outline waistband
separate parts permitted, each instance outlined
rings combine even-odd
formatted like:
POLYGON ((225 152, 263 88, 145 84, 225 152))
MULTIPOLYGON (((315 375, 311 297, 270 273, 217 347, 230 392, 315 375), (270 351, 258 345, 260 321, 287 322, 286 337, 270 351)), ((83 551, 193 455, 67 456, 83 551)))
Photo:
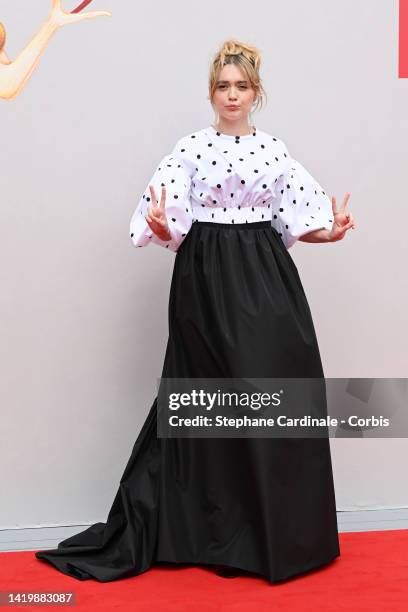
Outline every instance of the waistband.
POLYGON ((196 226, 199 227, 208 227, 230 229, 252 229, 269 228, 274 229, 270 221, 262 221, 239 223, 226 223, 207 221, 202 221, 196 220, 192 223, 192 227, 196 226))

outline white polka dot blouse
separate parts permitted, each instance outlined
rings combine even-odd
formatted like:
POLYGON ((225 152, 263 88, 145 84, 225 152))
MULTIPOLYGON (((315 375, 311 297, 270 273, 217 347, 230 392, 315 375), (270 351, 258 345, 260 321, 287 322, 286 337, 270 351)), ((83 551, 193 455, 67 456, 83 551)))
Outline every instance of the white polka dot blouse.
POLYGON ((255 128, 252 134, 241 136, 224 134, 210 126, 185 136, 177 141, 172 152, 162 158, 137 205, 130 222, 130 237, 135 247, 147 246, 151 242, 176 252, 188 233, 194 221, 207 221, 221 223, 247 223, 270 220, 272 225, 279 233, 288 250, 302 234, 321 228, 331 229, 333 222, 332 205, 330 199, 320 185, 302 165, 291 157, 283 141, 255 128), (153 185, 156 196, 160 202, 162 184, 166 186, 166 197, 165 210, 172 238, 168 242, 159 239, 144 219, 151 201, 149 184, 153 185))

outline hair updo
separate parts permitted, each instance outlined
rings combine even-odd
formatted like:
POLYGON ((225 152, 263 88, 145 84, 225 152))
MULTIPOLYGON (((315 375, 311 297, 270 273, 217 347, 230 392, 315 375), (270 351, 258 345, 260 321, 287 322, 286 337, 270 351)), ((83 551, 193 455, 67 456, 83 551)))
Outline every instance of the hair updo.
POLYGON ((224 65, 229 64, 233 64, 239 67, 247 77, 256 95, 256 105, 253 110, 257 109, 259 105, 262 109, 263 97, 266 101, 266 94, 261 83, 261 79, 259 73, 259 69, 261 62, 261 53, 256 47, 248 45, 234 39, 231 39, 224 42, 220 50, 216 53, 210 66, 209 81, 209 95, 210 101, 212 101, 220 73, 224 65))
POLYGON ((2 51, 5 44, 6 38, 6 32, 5 28, 1 22, 0 23, 0 52, 2 51))

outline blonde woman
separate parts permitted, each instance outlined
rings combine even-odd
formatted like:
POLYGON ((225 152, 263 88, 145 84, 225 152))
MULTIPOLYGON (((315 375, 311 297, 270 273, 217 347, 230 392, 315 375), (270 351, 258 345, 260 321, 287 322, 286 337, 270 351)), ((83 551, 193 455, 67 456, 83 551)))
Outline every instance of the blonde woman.
POLYGON ((29 43, 20 53, 15 60, 10 60, 5 50, 6 34, 5 27, 0 22, 0 98, 11 100, 17 97, 28 81, 36 67, 52 35, 64 25, 75 23, 101 16, 108 16, 112 13, 105 11, 92 11, 85 13, 79 12, 89 4, 91 0, 86 0, 70 13, 64 12, 60 0, 52 0, 50 13, 39 30, 29 43))
MULTIPOLYGON (((260 53, 255 47, 229 39, 214 57, 209 76, 209 98, 216 113, 215 123, 179 138, 172 151, 160 161, 133 214, 130 225, 130 237, 135 248, 152 243, 176 252, 169 302, 169 336, 162 374, 162 379, 324 378, 311 312, 295 265, 287 250, 298 240, 331 244, 340 241, 355 224, 351 213, 346 210, 349 193, 339 209, 301 163, 292 158, 283 141, 251 124, 251 114, 265 96, 259 75, 260 53)), ((139 574, 160 563, 177 563, 209 566, 220 576, 231 577, 248 571, 274 583, 332 562, 340 555, 329 438, 222 437, 222 432, 210 437, 157 437, 158 401, 156 397, 134 446, 106 523, 98 523, 60 543, 56 550, 39 551, 35 554, 74 578, 106 582, 139 574)))

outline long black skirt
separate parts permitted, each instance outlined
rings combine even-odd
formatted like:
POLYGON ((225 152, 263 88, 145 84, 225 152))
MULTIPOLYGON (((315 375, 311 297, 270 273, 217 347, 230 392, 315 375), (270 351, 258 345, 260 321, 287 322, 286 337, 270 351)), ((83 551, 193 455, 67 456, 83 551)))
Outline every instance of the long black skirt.
MULTIPOLYGON (((258 574, 274 583, 325 565, 340 555, 329 438, 257 438, 253 437, 183 438, 161 438, 157 436, 157 394, 136 441, 122 477, 106 523, 97 523, 58 544, 58 549, 35 552, 37 558, 46 560, 62 572, 80 580, 93 579, 106 582, 136 575, 161 562, 200 565, 223 564, 258 574)), ((269 221, 235 224, 226 224, 196 221, 176 254, 169 299, 169 335, 162 374, 162 378, 233 378, 324 377, 318 345, 309 306, 295 265, 279 235, 269 221)))

